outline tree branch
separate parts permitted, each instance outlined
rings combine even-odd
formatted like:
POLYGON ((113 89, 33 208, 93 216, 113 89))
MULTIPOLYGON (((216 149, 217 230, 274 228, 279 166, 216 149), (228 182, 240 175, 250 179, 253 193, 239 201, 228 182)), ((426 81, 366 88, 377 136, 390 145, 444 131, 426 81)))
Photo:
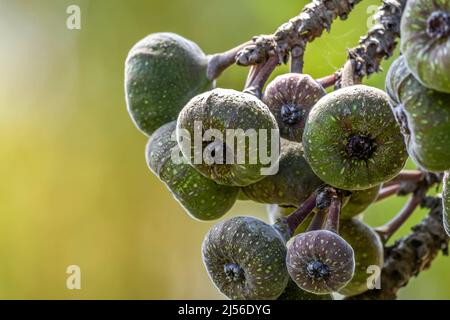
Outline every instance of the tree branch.
POLYGON ((429 215, 420 223, 412 228, 412 234, 396 241, 395 245, 385 248, 385 261, 381 276, 381 290, 370 290, 360 295, 355 296, 347 299, 396 299, 398 290, 407 285, 409 281, 412 277, 418 276, 420 272, 429 268, 440 251, 442 251, 444 255, 448 255, 448 247, 449 239, 444 230, 442 220, 442 199, 438 197, 436 198, 428 197, 422 202, 422 206, 430 209, 429 215))
POLYGON ((361 2, 361 0, 315 0, 305 6, 300 14, 278 28, 276 32, 272 35, 265 35, 257 36, 252 39, 253 43, 240 51, 236 57, 236 63, 242 66, 246 66, 264 63, 271 57, 277 55, 279 62, 287 63, 290 53, 294 50, 297 65, 302 65, 298 58, 303 56, 307 43, 311 42, 322 34, 324 30, 330 31, 332 22, 338 17, 345 20, 357 3, 361 2))

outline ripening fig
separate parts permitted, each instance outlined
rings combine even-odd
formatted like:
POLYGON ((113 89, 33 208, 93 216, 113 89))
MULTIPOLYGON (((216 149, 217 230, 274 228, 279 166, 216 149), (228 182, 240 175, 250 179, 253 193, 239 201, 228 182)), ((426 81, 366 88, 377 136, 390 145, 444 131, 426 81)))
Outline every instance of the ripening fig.
POLYGON ((215 89, 193 98, 182 110, 177 120, 177 139, 183 154, 197 170, 205 176, 223 185, 244 186, 254 183, 264 178, 262 169, 268 169, 278 160, 279 152, 279 135, 277 123, 267 106, 253 95, 228 89, 215 89))
POLYGON ((323 182, 316 176, 303 156, 303 149, 301 144, 296 142, 290 141, 285 139, 281 139, 281 145, 278 172, 273 175, 269 175, 259 182, 247 186, 242 189, 246 196, 256 202, 271 204, 277 204, 285 206, 298 206, 312 194, 323 182))
POLYGON ((352 279, 355 267, 354 253, 352 247, 341 237, 335 233, 327 230, 317 230, 299 234, 295 237, 288 248, 286 263, 288 271, 291 277, 301 289, 316 294, 327 294, 338 291, 346 285, 352 279))
POLYGON ((182 159, 175 137, 176 122, 174 121, 163 126, 159 129, 150 137, 146 150, 146 157, 148 165, 152 172, 161 179, 190 216, 199 220, 214 220, 219 218, 225 214, 235 203, 240 188, 219 185, 203 176, 187 163, 172 160, 172 155, 177 155, 182 159))
POLYGON ((326 95, 324 88, 309 75, 293 73, 289 73, 276 77, 272 82, 268 84, 262 99, 266 104, 274 115, 277 121, 280 131, 280 137, 301 143, 304 128, 309 111, 320 98, 326 95))
POLYGON ((264 300, 277 299, 283 292, 286 287, 289 277, 286 268, 286 248, 284 240, 274 228, 256 218, 240 216, 232 218, 218 223, 209 231, 204 240, 202 250, 203 260, 207 271, 212 281, 222 294, 233 300, 264 300))
POLYGON ((125 69, 125 85, 127 108, 135 124, 143 133, 150 135, 161 126, 171 121, 176 120, 180 110, 192 97, 213 87, 213 81, 209 80, 206 73, 208 58, 196 44, 176 34, 170 33, 154 33, 141 40, 132 48, 127 57, 125 69))
POLYGON ((421 85, 409 70, 406 64, 405 58, 401 56, 392 64, 389 70, 386 81, 386 85, 397 120, 399 122, 406 141, 408 152, 414 162, 425 170, 435 172, 441 172, 450 169, 450 94, 448 94, 429 89, 421 85))
POLYGON ((383 264, 384 252, 382 243, 377 233, 373 231, 370 227, 366 225, 362 222, 356 219, 351 219, 349 220, 342 220, 339 229, 340 235, 350 244, 353 249, 355 257, 355 272, 353 277, 349 283, 346 286, 339 290, 339 293, 346 296, 353 296, 364 292, 368 290, 367 280, 370 275, 370 268, 379 267, 381 271, 383 264))
POLYGON ((293 280, 289 280, 288 284, 284 292, 283 293, 277 300, 333 300, 332 294, 328 294, 318 295, 302 290, 293 280))
POLYGON ((443 183, 443 196, 442 194, 443 202, 443 221, 445 230, 450 237, 450 172, 448 171, 447 171, 444 176, 443 183))
POLYGON ((396 176, 402 170, 407 158, 407 154, 402 134, 389 105, 389 99, 383 91, 363 85, 356 85, 340 89, 323 97, 311 110, 307 121, 303 138, 304 154, 311 167, 318 177, 333 187, 345 190, 362 190, 374 187, 396 176))
POLYGON ((401 49, 406 58, 407 64, 414 75, 425 87, 443 92, 450 93, 450 0, 408 0, 402 16, 401 25, 401 49))
POLYGON ((350 219, 362 213, 377 199, 381 186, 379 185, 366 190, 362 190, 352 191, 347 203, 343 205, 340 216, 341 219, 350 219))

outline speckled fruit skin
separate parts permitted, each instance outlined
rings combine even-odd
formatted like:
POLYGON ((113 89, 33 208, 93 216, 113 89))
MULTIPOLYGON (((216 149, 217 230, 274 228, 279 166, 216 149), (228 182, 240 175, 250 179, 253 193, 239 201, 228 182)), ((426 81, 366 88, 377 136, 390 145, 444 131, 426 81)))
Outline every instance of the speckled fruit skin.
POLYGON ((418 80, 426 87, 439 91, 450 93, 450 0, 408 0, 401 22, 401 49, 406 58, 408 66, 418 80), (439 33, 438 25, 442 28, 439 33))
POLYGON ((327 294, 338 291, 346 285, 352 279, 355 266, 354 253, 352 247, 342 238, 338 235, 330 231, 324 230, 318 230, 300 234, 295 237, 288 248, 286 263, 288 271, 291 277, 301 289, 316 294, 327 294), (314 264, 319 264, 325 268, 323 275, 319 276, 314 275, 313 270, 314 264))
POLYGON ((318 177, 332 186, 346 190, 364 190, 380 184, 396 176, 402 170, 407 158, 407 154, 402 134, 389 105, 389 100, 386 94, 378 89, 362 85, 356 85, 340 89, 322 98, 312 109, 308 118, 303 138, 305 157, 318 177), (349 146, 355 137, 363 136, 371 141, 371 151, 366 160, 349 156, 349 146))
POLYGON ((351 219, 365 211, 377 198, 380 190, 380 186, 376 186, 366 190, 361 190, 353 191, 349 198, 349 200, 343 207, 341 211, 341 219, 351 219))
POLYGON ((125 87, 127 108, 136 126, 146 135, 150 135, 161 126, 171 121, 176 120, 179 112, 192 97, 213 87, 213 82, 207 79, 206 73, 208 58, 195 43, 176 34, 170 33, 154 33, 139 41, 130 51, 125 63, 125 87))
POLYGON ((298 287, 296 283, 294 281, 290 280, 289 280, 288 284, 284 292, 283 293, 277 300, 333 300, 333 298, 331 294, 318 295, 305 291, 298 287))
POLYGON ((213 181, 206 178, 196 171, 193 167, 186 163, 177 164, 171 160, 172 150, 179 149, 173 135, 176 127, 176 122, 174 121, 163 126, 154 133, 149 140, 146 150, 146 157, 148 165, 152 172, 160 178, 191 217, 200 220, 214 220, 223 216, 234 205, 240 188, 218 185, 213 181))
MULTIPOLYGON (((238 186, 246 186, 262 179, 266 176, 261 174, 261 169, 270 167, 261 163, 260 158, 253 164, 246 160, 244 164, 239 164, 236 158, 233 164, 225 164, 225 157, 223 164, 214 163, 209 165, 203 161, 196 163, 194 157, 196 153, 195 142, 195 122, 201 123, 204 132, 210 129, 217 130, 221 133, 221 139, 214 142, 205 142, 200 154, 205 155, 205 148, 219 142, 225 145, 225 149, 230 148, 224 141, 228 129, 241 130, 245 132, 250 129, 255 130, 259 142, 261 129, 267 133, 267 148, 269 156, 271 149, 271 130, 278 130, 277 123, 267 106, 253 95, 228 89, 214 89, 193 98, 182 110, 177 120, 177 137, 184 156, 205 176, 220 184, 238 186), (186 130, 191 138, 191 143, 182 143, 184 137, 179 133, 182 129, 186 130)), ((245 155, 249 156, 250 150, 249 139, 245 139, 245 155)), ((242 146, 235 140, 235 156, 237 145, 242 146)), ((275 144, 279 145, 279 136, 275 144)))
POLYGON ((252 200, 256 202, 271 204, 277 204, 285 206, 298 206, 312 194, 323 182, 316 176, 303 156, 303 149, 301 144, 284 139, 281 139, 281 151, 279 163, 279 169, 277 174, 268 176, 262 180, 256 183, 243 188, 243 192, 252 200))
POLYGON ((339 231, 341 236, 350 244, 354 251, 355 259, 355 272, 351 281, 343 288, 339 290, 339 293, 346 296, 353 296, 364 292, 368 290, 367 284, 367 280, 370 275, 367 271, 369 266, 377 266, 382 268, 384 254, 383 245, 378 235, 368 226, 356 219, 355 219, 341 221, 339 231))
POLYGON ((448 235, 450 236, 450 172, 447 171, 444 176, 443 185, 443 196, 442 194, 443 200, 443 219, 444 227, 448 235))
POLYGON ((310 110, 319 99, 327 94, 324 88, 310 76, 303 74, 290 73, 276 77, 272 82, 268 84, 262 99, 266 104, 274 115, 277 121, 280 131, 280 137, 293 141, 301 142, 303 134, 305 123, 310 110))
POLYGON ((386 80, 386 90, 390 96, 392 105, 398 122, 399 122, 406 141, 408 152, 414 162, 425 170, 436 172, 441 172, 450 169, 450 95, 426 88, 419 83, 409 70, 406 64, 405 58, 401 55, 390 67, 386 80))
POLYGON ((280 235, 274 228, 259 220, 251 217, 235 217, 218 223, 209 231, 204 240, 202 250, 204 264, 212 281, 223 294, 232 300, 269 300, 277 299, 283 292, 286 287, 289 277, 286 268, 285 260, 286 256, 286 249, 284 241, 280 235))

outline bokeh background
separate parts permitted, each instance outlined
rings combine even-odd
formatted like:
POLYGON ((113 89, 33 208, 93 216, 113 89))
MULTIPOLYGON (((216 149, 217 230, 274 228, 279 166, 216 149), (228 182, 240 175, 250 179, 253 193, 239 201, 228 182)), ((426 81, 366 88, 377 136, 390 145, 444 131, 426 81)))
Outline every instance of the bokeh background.
MULTIPOLYGON (((124 61, 128 51, 135 42, 152 32, 163 31, 177 32, 195 41, 208 53, 224 51, 258 34, 271 33, 281 24, 296 14, 309 1, 301 0, 127 0, 70 0, 0 0, 0 292, 0 299, 30 298, 49 299, 107 298, 116 299, 210 299, 223 298, 211 284, 201 262, 200 248, 203 237, 212 224, 193 221, 187 216, 165 188, 147 169, 144 159, 145 137, 135 129, 126 111, 123 89, 124 61), (66 267, 73 264, 79 265, 82 273, 82 290, 72 291, 66 289, 66 267), (66 28, 66 8, 73 3, 81 7, 82 30, 72 31, 66 28)), ((329 74, 344 63, 347 48, 354 46, 365 32, 372 13, 370 6, 379 5, 380 1, 364 0, 345 22, 337 21, 330 32, 307 47, 305 71, 317 78, 329 74)), ((425 299, 450 299, 450 277, 449 260, 440 256, 429 271, 423 273, 400 292, 400 298, 425 299)), ((376 205, 366 213, 365 220, 373 226, 382 224, 395 214, 406 199, 394 199, 376 205)), ((234 66, 219 79, 218 86, 241 89, 248 70, 234 66)), ((239 214, 254 215, 266 219, 265 206, 243 202, 237 204, 229 215, 239 214)), ((426 212, 419 211, 397 235, 406 234, 411 226, 422 218, 426 212)), ((384 72, 371 77, 366 83, 383 88, 384 72)), ((280 67, 275 74, 286 72, 286 67, 280 67)))

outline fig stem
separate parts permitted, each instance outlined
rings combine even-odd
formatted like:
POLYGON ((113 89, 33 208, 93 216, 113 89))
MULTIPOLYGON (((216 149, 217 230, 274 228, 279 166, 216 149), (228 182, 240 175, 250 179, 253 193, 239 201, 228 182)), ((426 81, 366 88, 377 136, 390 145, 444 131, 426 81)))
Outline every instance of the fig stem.
POLYGON ((356 78, 354 68, 353 61, 350 59, 346 61, 342 70, 341 79, 341 88, 352 86, 361 83, 361 79, 356 78))
POLYGON ((383 226, 375 228, 375 230, 380 236, 383 242, 386 243, 390 238, 407 220, 418 207, 424 199, 424 195, 423 192, 416 192, 408 201, 397 215, 393 219, 383 226))
POLYGON ((381 189, 377 197, 376 202, 382 201, 383 200, 393 195, 396 195, 399 190, 400 190, 401 186, 400 184, 394 184, 389 186, 388 186, 381 189))
POLYGON ((337 234, 339 233, 339 226, 341 207, 341 203, 342 203, 341 199, 338 195, 334 195, 332 199, 330 204, 328 216, 326 224, 326 229, 333 232, 337 234))
POLYGON ((332 74, 316 80, 324 89, 328 88, 335 85, 338 79, 338 77, 337 73, 334 73, 332 74))
POLYGON ((316 194, 314 193, 302 203, 299 208, 295 210, 295 211, 285 218, 285 220, 289 228, 291 235, 293 235, 298 227, 309 215, 312 212, 316 205, 316 194))
POLYGON ((328 209, 321 209, 323 210, 319 210, 314 216, 307 230, 307 232, 324 229, 323 228, 323 226, 327 217, 328 209))
POLYGON ((252 94, 259 98, 262 96, 262 91, 267 81, 272 73, 278 65, 280 60, 275 56, 270 57, 265 63, 256 65, 251 67, 246 83, 244 90, 244 92, 252 94))
POLYGON ((394 178, 388 182, 383 185, 383 187, 385 187, 398 184, 402 182, 418 182, 424 178, 425 177, 425 173, 419 170, 403 170, 394 178))
POLYGON ((291 51, 291 55, 290 72, 293 73, 299 73, 299 74, 303 73, 304 59, 304 50, 299 46, 295 46, 291 51))
POLYGON ((252 41, 248 41, 233 48, 227 51, 221 53, 213 54, 208 56, 207 77, 210 81, 217 79, 222 73, 225 70, 236 63, 236 57, 239 52, 246 47, 252 43, 252 41))

